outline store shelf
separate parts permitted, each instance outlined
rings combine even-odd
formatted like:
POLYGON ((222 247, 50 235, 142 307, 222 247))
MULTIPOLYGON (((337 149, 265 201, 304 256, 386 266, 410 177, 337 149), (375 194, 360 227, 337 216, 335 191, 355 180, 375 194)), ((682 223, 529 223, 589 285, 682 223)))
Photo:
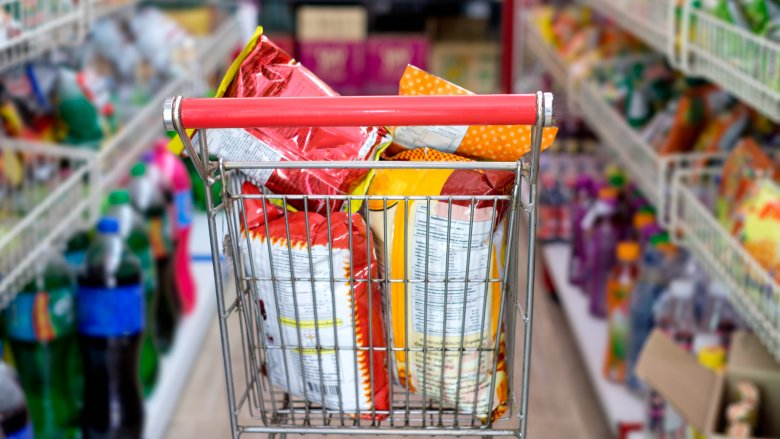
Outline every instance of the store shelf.
POLYGON ((705 78, 720 86, 776 122, 780 122, 780 44, 730 24, 711 15, 705 11, 693 8, 686 1, 683 35, 690 35, 690 39, 683 39, 683 70, 688 74, 705 78))
POLYGON ((539 24, 539 10, 531 10, 525 16, 526 22, 524 27, 527 29, 525 41, 527 47, 534 56, 538 62, 542 65, 559 87, 564 88, 568 86, 568 67, 565 61, 551 44, 544 39, 539 24))
POLYGON ((30 279, 35 263, 52 245, 59 237, 68 232, 87 215, 92 187, 90 183, 96 180, 96 163, 93 154, 82 150, 54 145, 9 139, 2 139, 2 150, 5 160, 22 159, 27 163, 22 169, 21 182, 16 185, 5 179, 0 188, 0 265, 0 310, 4 308, 23 284, 30 279))
POLYGON ((702 193, 698 185, 703 182, 712 180, 703 177, 711 177, 723 173, 717 168, 706 168, 697 170, 687 170, 676 173, 672 186, 672 229, 680 232, 684 243, 713 278, 717 279, 729 287, 731 298, 743 318, 774 356, 780 361, 780 285, 755 259, 718 221, 711 212, 701 201, 697 194, 702 193))
POLYGON ((168 355, 163 357, 157 387, 146 403, 146 418, 143 437, 147 439, 160 439, 164 437, 171 417, 177 408, 179 400, 201 348, 208 329, 216 319, 216 301, 214 276, 211 258, 209 235, 206 214, 199 214, 194 217, 193 226, 190 236, 190 253, 192 257, 192 270, 197 288, 197 304, 193 313, 183 319, 178 328, 174 345, 168 355))
POLYGON ((541 247, 545 265, 550 275, 585 364, 586 371, 592 383, 612 431, 616 432, 620 424, 643 423, 645 418, 645 408, 642 399, 632 393, 624 386, 606 380, 601 373, 607 342, 607 326, 606 321, 593 318, 588 312, 587 299, 581 290, 568 282, 568 270, 571 247, 567 244, 551 244, 541 247))
POLYGON ((580 0, 581 2, 590 6, 595 10, 605 16, 612 18, 619 26, 659 52, 671 56, 674 45, 675 25, 675 11, 677 4, 677 0, 580 0))
POLYGON ((73 43, 80 40, 84 34, 84 15, 85 8, 83 2, 60 1, 31 2, 26 0, 11 0, 2 2, 0 13, 2 24, 0 28, 0 72, 30 60, 53 48, 73 43))
POLYGON ((91 225, 97 218, 99 205, 108 193, 116 187, 132 165, 151 144, 153 140, 165 134, 160 117, 160 110, 166 97, 177 95, 197 95, 202 93, 202 78, 214 72, 240 40, 239 28, 236 16, 230 16, 214 34, 198 41, 197 52, 200 56, 197 60, 190 76, 171 79, 96 153, 71 147, 38 144, 10 139, 2 139, 4 147, 28 153, 38 153, 58 156, 73 163, 69 176, 57 185, 53 185, 51 192, 33 208, 8 222, 0 223, 0 227, 7 231, 0 238, 0 310, 10 301, 15 290, 30 278, 32 264, 46 249, 82 224, 91 225))

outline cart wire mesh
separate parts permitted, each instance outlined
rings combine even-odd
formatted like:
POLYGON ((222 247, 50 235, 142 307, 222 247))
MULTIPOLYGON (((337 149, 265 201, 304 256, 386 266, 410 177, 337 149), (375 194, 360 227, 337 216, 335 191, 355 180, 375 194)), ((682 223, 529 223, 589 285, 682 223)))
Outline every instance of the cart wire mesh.
POLYGON ((213 111, 216 100, 172 98, 163 109, 166 126, 177 131, 207 186, 222 183, 221 199, 218 203, 206 189, 212 253, 224 252, 237 288, 227 292, 218 258, 214 259, 220 330, 233 438, 245 434, 470 435, 526 437, 534 279, 536 178, 542 127, 552 125, 552 95, 540 93, 533 95, 502 96, 488 104, 494 111, 480 114, 468 110, 479 105, 480 95, 442 99, 396 97, 319 99, 310 106, 286 106, 298 98, 230 99, 243 113, 213 111), (331 124, 360 124, 370 108, 387 108, 388 124, 478 124, 514 122, 533 125, 533 153, 519 162, 230 162, 208 158, 208 128, 331 124), (245 185, 250 170, 297 170, 338 169, 498 172, 510 177, 509 191, 492 195, 476 195, 465 192, 420 196, 405 194, 365 195, 279 195, 245 185), (331 205, 361 206, 352 213, 314 210, 313 206, 331 205), (228 231, 220 250, 216 224, 219 215, 228 231), (186 128, 200 128, 195 146, 186 132, 186 128), (279 108, 300 108, 285 121, 279 108), (257 114, 256 108, 277 108, 276 114, 257 114), (328 105, 340 108, 338 115, 321 111, 328 105))

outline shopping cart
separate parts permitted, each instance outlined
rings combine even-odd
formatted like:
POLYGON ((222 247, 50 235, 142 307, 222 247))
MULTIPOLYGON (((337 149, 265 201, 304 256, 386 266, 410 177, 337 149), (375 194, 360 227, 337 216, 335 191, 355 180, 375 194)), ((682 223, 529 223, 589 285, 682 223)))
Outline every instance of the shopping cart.
MULTIPOLYGON (((552 94, 540 92, 534 95, 192 99, 177 97, 167 100, 163 114, 166 128, 177 132, 206 186, 212 254, 221 254, 218 220, 228 227, 223 246, 235 279, 235 289, 227 288, 219 257, 213 260, 232 437, 251 433, 290 434, 526 436, 534 288, 537 176, 543 127, 553 125, 552 94), (226 161, 209 156, 208 130, 244 127, 482 125, 532 125, 532 153, 519 162, 356 162, 226 161), (246 170, 373 169, 449 170, 510 173, 510 190, 498 195, 449 194, 442 196, 381 195, 280 195, 244 189, 246 170), (346 215, 350 231, 346 275, 337 277, 333 269, 335 213, 326 212, 327 242, 315 253, 307 218, 305 246, 290 246, 290 212, 282 207, 281 228, 288 237, 273 244, 247 238, 247 202, 284 206, 302 202, 308 218, 308 202, 372 203, 380 209, 363 209, 359 215, 346 215), (356 296, 360 286, 379 289, 380 302, 367 301, 369 310, 356 325, 355 305, 345 319, 334 290, 347 288, 356 296), (353 254, 353 234, 358 241, 353 222, 365 222, 363 230, 384 231, 383 236, 363 240, 366 253, 378 261, 378 271, 366 270, 353 254), (387 228, 406 229, 416 226, 417 232, 404 234, 402 252, 388 256, 387 228), (387 343, 354 336, 367 316, 368 334, 383 333, 387 343), (400 384, 396 368, 403 365, 408 373, 416 372, 416 386, 400 384), (473 266, 490 267, 493 255, 501 261, 499 272, 474 270, 473 266), (265 265, 255 259, 267 246, 267 255, 282 261, 265 265), (390 208, 402 209, 401 222, 387 220, 390 208), (345 320, 352 337, 339 335, 334 327, 345 320), (221 181, 221 202, 215 203, 210 188, 221 181), (388 395, 377 395, 377 388, 389 374, 388 395), (313 268, 324 260, 331 260, 324 276, 313 268), (373 319, 372 307, 382 307, 386 319, 373 319), (438 232, 432 233, 432 211, 438 211, 438 232), (371 385, 361 393, 356 383, 364 383, 368 373, 371 385), (313 309, 313 323, 297 315, 313 309), (370 366, 359 371, 355 364, 368 358, 370 366), (404 325, 406 336, 398 338, 395 325, 404 325), (402 299, 401 316, 393 301, 402 299), (199 129, 192 141, 186 130, 199 129), (391 272, 392 263, 405 268, 391 272), (466 311, 472 328, 467 334, 466 311)), ((259 228, 268 232, 270 219, 264 212, 259 228)))

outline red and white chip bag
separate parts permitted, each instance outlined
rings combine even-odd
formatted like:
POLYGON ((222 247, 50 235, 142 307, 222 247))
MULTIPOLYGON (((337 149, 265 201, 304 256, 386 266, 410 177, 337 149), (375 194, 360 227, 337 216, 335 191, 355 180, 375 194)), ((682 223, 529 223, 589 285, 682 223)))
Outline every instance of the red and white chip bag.
MULTIPOLYGON (((254 267, 268 359, 268 373, 271 383, 298 397, 334 410, 342 410, 349 415, 370 419, 375 411, 387 411, 389 407, 389 382, 386 364, 386 337, 378 266, 374 251, 374 243, 361 215, 335 211, 327 216, 312 212, 291 212, 258 198, 247 198, 244 202, 248 230, 243 231, 246 238, 241 244, 245 267, 254 267), (355 349, 372 347, 381 350, 355 349)), ((244 195, 260 195, 259 188, 246 182, 242 191, 244 195)), ((376 414, 376 420, 386 416, 376 414)))
MULTIPOLYGON (((227 161, 359 161, 374 160, 391 141, 389 133, 382 127, 260 127, 237 129, 207 129, 208 151, 227 161)), ((336 92, 262 34, 259 29, 229 69, 218 90, 217 97, 301 97, 338 96, 336 92)), ((365 192, 369 169, 242 169, 243 173, 255 183, 277 194, 294 195, 346 195, 365 192)), ((333 211, 340 209, 344 200, 319 201, 309 201, 308 210, 323 213, 327 209, 333 211)), ((290 200, 290 206, 303 211, 303 200, 290 200)))

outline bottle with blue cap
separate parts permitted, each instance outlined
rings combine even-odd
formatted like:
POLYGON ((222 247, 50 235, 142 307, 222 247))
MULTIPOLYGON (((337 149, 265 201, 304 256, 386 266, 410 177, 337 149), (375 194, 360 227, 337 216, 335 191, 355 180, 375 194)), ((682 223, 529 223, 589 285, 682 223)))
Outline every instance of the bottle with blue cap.
POLYGON ((125 245, 118 220, 108 217, 100 220, 97 227, 99 237, 88 250, 84 268, 78 277, 78 332, 83 361, 85 380, 84 403, 82 418, 82 431, 84 439, 97 438, 141 438, 144 415, 141 385, 139 377, 139 353, 142 341, 145 321, 144 302, 144 291, 140 262, 125 245))

